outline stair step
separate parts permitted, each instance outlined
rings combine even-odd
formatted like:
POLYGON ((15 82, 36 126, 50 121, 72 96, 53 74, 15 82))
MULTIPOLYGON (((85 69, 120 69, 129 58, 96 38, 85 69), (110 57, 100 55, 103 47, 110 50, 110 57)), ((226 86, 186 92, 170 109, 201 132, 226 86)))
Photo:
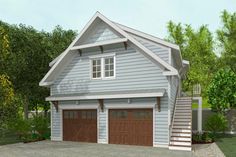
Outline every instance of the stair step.
MULTIPOLYGON (((174 126, 191 126, 191 122, 174 122, 173 125, 174 126)), ((181 128, 183 127, 179 127, 181 128)))
POLYGON ((187 142, 183 141, 170 141, 170 144, 173 145, 186 146, 191 146, 191 141, 187 142))
POLYGON ((191 119, 191 114, 189 113, 184 114, 180 113, 177 114, 176 113, 174 117, 177 118, 186 118, 190 117, 191 119))
POLYGON ((176 136, 172 136, 171 139, 171 141, 180 141, 191 142, 191 138, 189 137, 176 136))
POLYGON ((187 133, 177 132, 172 132, 172 136, 179 136, 183 137, 181 136, 186 137, 191 137, 191 133, 187 133))
POLYGON ((183 118, 176 118, 175 117, 174 122, 191 122, 191 119, 183 118))
POLYGON ((191 133, 191 129, 180 129, 174 128, 173 127, 172 132, 176 132, 187 133, 191 133))
POLYGON ((173 129, 187 129, 185 128, 191 129, 191 126, 189 125, 186 126, 182 125, 173 125, 173 129))
POLYGON ((170 145, 169 148, 171 150, 178 150, 191 151, 192 149, 192 147, 190 146, 182 146, 174 145, 170 145))

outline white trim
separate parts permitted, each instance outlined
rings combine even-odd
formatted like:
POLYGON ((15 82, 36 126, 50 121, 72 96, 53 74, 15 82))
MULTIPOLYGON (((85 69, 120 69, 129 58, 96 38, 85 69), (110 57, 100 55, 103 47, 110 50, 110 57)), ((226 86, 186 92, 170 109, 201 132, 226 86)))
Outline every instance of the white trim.
MULTIPOLYGON (((61 121, 60 126, 60 131, 61 129, 60 133, 60 137, 62 142, 63 140, 63 110, 59 108, 58 111, 59 109, 60 119, 61 121)), ((60 105, 59 104, 59 106, 60 106, 60 105)))
POLYGON ((169 53, 169 63, 171 66, 172 62, 172 54, 171 49, 170 47, 168 51, 169 53))
MULTIPOLYGON (((106 139, 106 143, 109 144, 109 110, 107 107, 106 112, 106 134, 107 132, 106 139)), ((106 108, 106 107, 105 106, 105 108, 106 108)))
POLYGON ((182 63, 185 64, 189 65, 189 61, 185 60, 182 60, 182 63))
POLYGON ((91 59, 96 59, 100 58, 113 57, 117 54, 115 53, 107 53, 105 54, 92 55, 88 57, 91 59))
POLYGON ((153 110, 153 147, 155 144, 155 117, 156 109, 156 105, 154 105, 153 110))
POLYGON ((169 146, 169 145, 165 143, 161 143, 155 142, 153 146, 154 147, 164 148, 168 148, 169 146))
POLYGON ((117 25, 122 29, 125 31, 133 34, 147 39, 157 43, 177 50, 180 50, 179 46, 175 44, 171 43, 157 37, 155 37, 146 33, 136 30, 126 26, 122 25, 118 23, 114 23, 117 25))
POLYGON ((52 109, 52 104, 53 103, 49 102, 50 106, 50 119, 51 117, 50 121, 50 125, 51 129, 50 127, 51 133, 50 139, 51 138, 52 140, 52 131, 53 133, 52 129, 53 131, 52 127, 53 129, 52 120, 52 114, 53 116, 52 109))
POLYGON ((122 38, 120 39, 116 39, 105 41, 98 42, 90 44, 88 44, 77 46, 71 47, 70 50, 76 50, 81 49, 92 48, 94 47, 106 45, 118 43, 126 42, 129 40, 126 38, 122 38))
POLYGON ((144 104, 146 105, 142 104, 137 104, 127 105, 126 103, 122 104, 118 104, 120 103, 116 104, 104 104, 107 109, 137 109, 148 108, 152 108, 152 110, 155 106, 155 104, 144 104))
POLYGON ((98 106, 97 111, 97 143, 100 143, 99 136, 100 132, 99 131, 100 124, 99 126, 100 122, 99 123, 100 119, 100 109, 98 106))
POLYGON ((61 137, 51 137, 51 141, 63 141, 61 137))
MULTIPOLYGON (((161 69, 167 69, 173 73, 170 74, 174 75, 178 75, 178 71, 173 67, 167 63, 158 56, 153 52, 147 48, 131 36, 123 30, 118 26, 112 22, 108 19, 98 12, 92 17, 92 18, 86 25, 75 40, 73 41, 58 60, 52 67, 40 82, 39 85, 41 86, 45 86, 46 79, 50 76, 55 69, 61 62, 70 51, 71 49, 74 45, 80 38, 95 20, 95 19, 99 18, 122 35, 128 40, 132 42, 146 57, 152 59, 156 64, 160 66, 161 69)), ((166 43, 167 45, 167 42, 166 43)))
POLYGON ((63 110, 70 109, 76 109, 74 110, 79 109, 96 109, 100 106, 98 105, 59 105, 59 108, 63 110))
POLYGON ((52 97, 54 96, 48 97, 46 99, 46 101, 51 101, 68 100, 74 100, 91 99, 105 99, 122 98, 130 98, 147 97, 162 97, 164 94, 164 92, 157 92, 155 93, 147 93, 131 94, 124 94, 108 95, 98 95, 88 96, 90 95, 86 96, 76 96, 60 97, 52 97))

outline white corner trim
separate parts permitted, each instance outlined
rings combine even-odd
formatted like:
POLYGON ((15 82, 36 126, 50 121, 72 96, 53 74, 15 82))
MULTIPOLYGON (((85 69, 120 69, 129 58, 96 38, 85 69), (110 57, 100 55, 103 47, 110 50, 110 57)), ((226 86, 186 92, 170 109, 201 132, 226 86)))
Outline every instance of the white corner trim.
POLYGON ((88 44, 77 46, 71 47, 70 51, 71 50, 74 50, 83 49, 95 47, 100 46, 112 44, 120 43, 129 41, 128 40, 127 38, 126 38, 122 38, 120 39, 116 39, 104 41, 94 43, 90 44, 88 44))
POLYGON ((64 96, 60 97, 52 97, 54 96, 48 97, 46 99, 46 101, 52 101, 69 100, 77 100, 94 99, 105 99, 122 98, 129 98, 146 97, 163 97, 164 93, 165 92, 158 92, 156 93, 147 93, 131 94, 124 94, 108 95, 94 95, 90 96, 92 95, 84 96, 70 96, 62 97, 64 96))
POLYGON ((154 105, 153 108, 153 147, 155 144, 155 134, 156 136, 155 131, 155 123, 156 125, 155 119, 156 109, 156 105, 154 105))
POLYGON ((101 144, 108 144, 108 142, 104 139, 98 139, 98 141, 97 142, 101 144))

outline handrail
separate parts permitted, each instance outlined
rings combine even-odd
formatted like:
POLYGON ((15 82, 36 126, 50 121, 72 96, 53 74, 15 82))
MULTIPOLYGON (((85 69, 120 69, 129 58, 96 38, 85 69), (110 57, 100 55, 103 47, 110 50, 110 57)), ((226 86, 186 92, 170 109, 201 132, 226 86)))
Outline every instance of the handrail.
POLYGON ((173 111, 172 112, 172 116, 171 121, 169 127, 169 134, 171 138, 171 132, 172 132, 171 128, 173 127, 173 121, 175 114, 176 101, 179 90, 179 85, 177 85, 175 98, 173 111))

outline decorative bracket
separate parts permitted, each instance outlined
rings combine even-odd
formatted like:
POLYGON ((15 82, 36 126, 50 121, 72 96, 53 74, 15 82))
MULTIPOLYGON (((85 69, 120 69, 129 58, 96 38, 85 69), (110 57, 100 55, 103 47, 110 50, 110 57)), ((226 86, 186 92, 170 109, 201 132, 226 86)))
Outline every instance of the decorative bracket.
POLYGON ((98 99, 99 105, 102 112, 104 112, 104 103, 103 99, 98 99))
POLYGON ((157 97, 156 99, 156 103, 158 111, 159 113, 161 110, 161 108, 160 97, 157 97))
POLYGON ((78 50, 80 57, 82 56, 82 51, 83 50, 79 49, 78 50))
POLYGON ((99 47, 101 51, 102 54, 103 52, 103 46, 99 46, 99 47))
POLYGON ((58 111, 58 101, 52 101, 53 104, 56 110, 57 113, 58 111))
POLYGON ((124 45, 126 51, 127 49, 127 42, 124 42, 124 45))

